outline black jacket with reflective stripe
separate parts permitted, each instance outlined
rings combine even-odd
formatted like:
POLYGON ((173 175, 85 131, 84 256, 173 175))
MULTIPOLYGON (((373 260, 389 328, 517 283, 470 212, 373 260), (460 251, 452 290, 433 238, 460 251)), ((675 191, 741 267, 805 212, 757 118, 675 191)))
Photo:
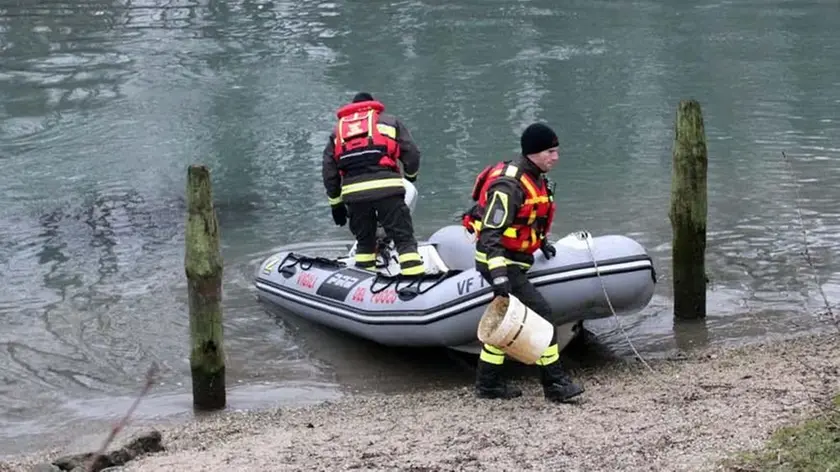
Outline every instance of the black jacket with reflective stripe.
MULTIPOLYGON (((401 181, 401 175, 393 170, 377 166, 370 168, 368 172, 342 177, 339 173, 338 166, 334 156, 335 131, 332 131, 323 152, 322 167, 322 176, 327 195, 331 202, 337 201, 340 196, 342 201, 349 203, 370 201, 394 195, 403 195, 405 191, 401 181), (383 186, 375 187, 377 180, 383 186), (400 179, 398 186, 393 179, 400 179)), ((420 152, 409 131, 405 125, 393 115, 384 113, 379 116, 379 123, 394 127, 396 131, 396 138, 400 148, 400 159, 405 175, 409 177, 416 176, 419 170, 420 162, 420 152)))

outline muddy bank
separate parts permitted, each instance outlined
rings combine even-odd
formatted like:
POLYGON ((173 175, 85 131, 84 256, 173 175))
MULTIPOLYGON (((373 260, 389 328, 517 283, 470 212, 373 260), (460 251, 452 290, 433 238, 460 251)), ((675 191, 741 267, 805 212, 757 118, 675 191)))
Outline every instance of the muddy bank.
POLYGON ((715 470, 717 461, 740 449, 760 447, 774 428, 814 411, 818 401, 839 389, 840 342, 835 334, 758 344, 737 349, 709 349, 686 356, 649 362, 655 374, 636 361, 574 371, 574 375, 588 390, 576 405, 547 405, 533 376, 520 381, 526 396, 509 402, 474 400, 466 378, 463 387, 440 391, 398 395, 365 395, 309 407, 222 415, 161 430, 167 452, 139 459, 118 470, 131 471, 189 470, 479 470, 523 468, 527 470, 715 470))

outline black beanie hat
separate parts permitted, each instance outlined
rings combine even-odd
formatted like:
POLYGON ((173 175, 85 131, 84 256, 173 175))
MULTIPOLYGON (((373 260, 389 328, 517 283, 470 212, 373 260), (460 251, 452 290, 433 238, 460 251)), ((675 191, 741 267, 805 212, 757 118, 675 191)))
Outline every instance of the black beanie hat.
POLYGON ((542 123, 535 123, 528 126, 523 132, 520 139, 522 154, 524 156, 541 152, 545 150, 559 145, 558 138, 554 131, 548 126, 542 123))
POLYGON ((374 100, 371 94, 367 92, 358 92, 353 98, 353 103, 355 103, 374 100))

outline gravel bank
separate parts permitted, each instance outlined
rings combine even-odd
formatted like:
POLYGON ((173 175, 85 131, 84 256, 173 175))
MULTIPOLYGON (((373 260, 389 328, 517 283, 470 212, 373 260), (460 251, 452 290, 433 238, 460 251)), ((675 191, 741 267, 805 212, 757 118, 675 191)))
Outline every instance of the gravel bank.
POLYGON ((474 400, 465 378, 464 387, 443 391, 388 396, 371 394, 303 408, 221 415, 200 421, 161 428, 167 452, 140 459, 119 470, 129 471, 386 470, 440 471, 507 470, 715 470, 717 461, 735 450, 760 446, 774 428, 816 410, 818 401, 840 388, 840 341, 835 334, 759 344, 737 349, 709 349, 682 357, 649 362, 655 373, 636 362, 573 372, 588 390, 576 405, 547 405, 533 376, 518 381, 525 389, 525 397, 507 402, 474 400))

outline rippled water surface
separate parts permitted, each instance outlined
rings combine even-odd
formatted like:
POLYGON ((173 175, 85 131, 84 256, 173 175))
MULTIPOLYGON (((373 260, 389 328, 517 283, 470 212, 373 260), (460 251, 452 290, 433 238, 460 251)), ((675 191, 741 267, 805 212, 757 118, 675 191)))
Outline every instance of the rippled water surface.
MULTIPOLYGON (((738 342, 821 328, 822 289, 831 304, 840 298, 840 271, 835 260, 840 239, 840 117, 840 36, 835 34, 840 8, 832 1, 707 2, 619 1, 489 1, 315 2, 183 0, 0 2, 0 279, 5 287, 0 293, 0 452, 13 452, 32 445, 35 435, 55 436, 86 419, 107 420, 124 411, 152 361, 162 365, 162 384, 139 412, 142 417, 174 415, 189 410, 186 288, 183 267, 184 183, 189 163, 210 165, 224 245, 226 345, 233 409, 331 398, 347 389, 402 388, 408 372, 411 388, 465 380, 470 374, 445 354, 430 362, 275 318, 255 303, 250 281, 254 266, 276 246, 300 242, 327 243, 348 239, 348 230, 332 225, 320 180, 320 154, 336 107, 358 90, 370 90, 409 125, 424 152, 415 225, 420 238, 453 221, 465 207, 473 176, 485 164, 517 151, 519 131, 532 120, 548 120, 559 131, 562 160, 551 176, 559 181, 557 236, 583 227, 594 233, 621 232, 644 243, 656 260, 660 283, 650 307, 623 323, 636 347, 651 356, 671 349, 678 343, 671 322, 669 190, 674 113, 680 99, 697 98, 703 106, 709 150, 709 332, 684 335, 716 342, 738 342), (804 257, 800 211, 821 287, 804 257)), ((590 326, 608 346, 625 355, 630 350, 611 319, 590 326)))

